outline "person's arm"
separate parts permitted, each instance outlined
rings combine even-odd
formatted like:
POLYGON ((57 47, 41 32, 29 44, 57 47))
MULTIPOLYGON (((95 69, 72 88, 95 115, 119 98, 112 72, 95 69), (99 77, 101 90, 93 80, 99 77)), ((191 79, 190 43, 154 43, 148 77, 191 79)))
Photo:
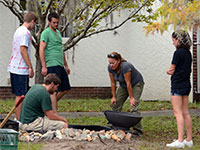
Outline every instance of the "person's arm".
POLYGON ((46 76, 47 74, 47 69, 45 61, 45 54, 46 42, 42 41, 41 40, 40 45, 39 52, 41 64, 42 66, 42 70, 41 71, 42 75, 46 76))
POLYGON ((176 65, 175 64, 171 64, 170 68, 167 70, 167 74, 169 75, 173 75, 175 71, 176 65))
POLYGON ((29 58, 28 52, 28 48, 25 46, 20 46, 20 52, 22 56, 22 57, 29 69, 29 76, 31 79, 34 75, 34 73, 31 62, 29 58))
POLYGON ((125 81, 126 83, 129 96, 130 101, 130 105, 133 106, 136 104, 136 100, 134 99, 132 90, 131 77, 131 72, 128 72, 124 74, 125 81))
POLYGON ((110 104, 110 106, 113 106, 111 105, 116 104, 116 82, 112 73, 109 73, 110 80, 112 93, 112 98, 110 104))
POLYGON ((176 65, 180 63, 181 61, 180 57, 181 59, 181 55, 180 51, 176 50, 173 55, 172 61, 170 66, 166 73, 169 75, 173 75, 175 71, 176 67, 176 65))
POLYGON ((64 64, 67 74, 70 74, 70 70, 67 63, 65 55, 64 50, 63 51, 64 63, 64 64))
POLYGON ((52 110, 47 110, 46 112, 45 110, 45 115, 51 120, 55 120, 62 121, 68 124, 68 121, 64 118, 53 112, 55 111, 52 110))

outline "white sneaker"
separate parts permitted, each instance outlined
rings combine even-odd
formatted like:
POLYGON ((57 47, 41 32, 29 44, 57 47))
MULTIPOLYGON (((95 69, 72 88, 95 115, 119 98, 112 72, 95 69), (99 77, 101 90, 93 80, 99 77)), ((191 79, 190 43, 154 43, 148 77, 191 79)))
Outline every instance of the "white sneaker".
POLYGON ((166 144, 167 147, 174 148, 184 148, 185 146, 184 142, 180 142, 177 140, 169 144, 166 144))
POLYGON ((185 146, 192 147, 193 145, 193 141, 191 140, 192 141, 187 141, 186 139, 183 141, 185 146))

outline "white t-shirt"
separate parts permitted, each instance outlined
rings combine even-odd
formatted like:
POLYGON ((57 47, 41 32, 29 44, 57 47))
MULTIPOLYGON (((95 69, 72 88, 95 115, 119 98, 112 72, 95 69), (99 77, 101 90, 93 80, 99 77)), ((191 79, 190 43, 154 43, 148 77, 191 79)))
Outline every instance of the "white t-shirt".
POLYGON ((13 47, 12 54, 9 61, 8 68, 8 72, 10 72, 16 74, 25 75, 29 75, 28 67, 22 57, 20 50, 20 46, 25 46, 29 49, 28 50, 29 59, 32 59, 30 58, 31 50, 31 34, 29 30, 24 26, 22 24, 16 31, 13 38, 13 47))

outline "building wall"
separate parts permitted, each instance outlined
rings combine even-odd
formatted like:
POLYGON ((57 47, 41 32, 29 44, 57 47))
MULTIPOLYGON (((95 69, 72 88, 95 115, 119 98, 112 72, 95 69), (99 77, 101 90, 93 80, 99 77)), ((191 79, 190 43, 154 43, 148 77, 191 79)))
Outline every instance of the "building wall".
MULTIPOLYGON (((143 91, 142 98, 144 100, 169 100, 170 96, 170 76, 166 75, 166 71, 170 65, 173 53, 175 49, 172 44, 171 37, 171 31, 167 32, 162 35, 155 33, 154 35, 150 35, 146 38, 143 28, 144 24, 138 23, 133 23, 129 22, 121 28, 115 31, 103 33, 84 39, 77 44, 74 48, 67 51, 66 56, 71 72, 70 77, 69 75, 71 85, 74 89, 77 88, 83 89, 85 87, 92 89, 96 88, 105 88, 110 94, 109 86, 110 88, 110 83, 108 74, 107 69, 108 62, 107 58, 107 54, 113 51, 117 51, 126 59, 134 65, 142 74, 144 78, 145 84, 144 93, 143 91), (74 63, 72 58, 74 55, 74 63)), ((0 41, 1 46, 0 49, 1 56, 0 63, 1 67, 0 82, 0 87, 9 87, 9 73, 7 73, 7 67, 12 47, 12 39, 14 32, 18 26, 18 22, 16 18, 11 14, 9 10, 0 5, 0 10, 5 13, 0 14, 1 18, 3 18, 0 24, 0 33, 4 36, 0 36, 1 40, 0 41)), ((32 61, 35 65, 34 49, 32 51, 32 61)), ((114 23, 117 23, 121 18, 115 18, 114 23)), ((31 86, 34 82, 34 79, 31 79, 31 86)), ((120 16, 122 17, 127 14, 125 12, 120 16)))
POLYGON ((147 37, 143 31, 144 24, 137 23, 139 24, 129 22, 122 27, 118 30, 116 30, 117 34, 114 35, 114 31, 100 34, 94 36, 83 40, 76 46, 74 51, 72 50, 67 51, 66 53, 71 71, 70 80, 72 85, 76 87, 90 86, 91 87, 97 86, 100 87, 109 87, 110 83, 108 74, 107 69, 108 62, 107 58, 107 54, 113 51, 117 51, 126 59, 134 65, 142 74, 144 78, 145 82, 145 86, 143 94, 141 99, 148 100, 170 100, 170 76, 166 75, 166 71, 170 65, 173 53, 175 49, 172 44, 171 36, 171 32, 167 32, 162 35, 156 33, 147 37), (73 64, 71 59, 74 52, 75 61, 73 64))
POLYGON ((0 46, 0 72, 1 70, 0 77, 0 86, 4 86, 8 85, 9 81, 9 75, 7 72, 8 61, 11 54, 12 44, 12 42, 13 34, 16 28, 16 24, 17 20, 11 13, 8 9, 6 9, 1 3, 0 5, 0 15, 1 19, 0 24, 0 46))

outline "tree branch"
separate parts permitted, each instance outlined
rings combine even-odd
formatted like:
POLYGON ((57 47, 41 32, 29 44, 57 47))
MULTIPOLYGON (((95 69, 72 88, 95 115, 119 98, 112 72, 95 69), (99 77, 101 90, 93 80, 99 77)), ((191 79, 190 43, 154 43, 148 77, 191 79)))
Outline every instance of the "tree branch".
POLYGON ((120 27, 126 23, 128 21, 134 16, 141 10, 143 6, 141 6, 138 10, 133 13, 131 14, 133 15, 131 15, 126 19, 118 25, 114 27, 100 30, 89 34, 86 36, 85 37, 85 38, 93 35, 96 34, 107 31, 111 31, 116 29, 120 27))
POLYGON ((22 6, 17 2, 14 0, 14 2, 20 9, 21 11, 22 9, 23 13, 24 15, 24 10, 22 6))
MULTIPOLYGON (((94 16, 90 19, 89 19, 84 29, 80 31, 81 34, 79 35, 78 31, 76 35, 75 33, 73 36, 71 36, 67 43, 64 44, 64 51, 65 51, 72 47, 82 39, 86 36, 87 32, 91 26, 91 25, 97 17, 104 13, 105 12, 109 9, 111 8, 111 6, 107 6, 106 8, 101 11, 97 14, 96 13, 97 11, 94 12, 92 16, 94 16)), ((102 5, 102 4, 103 3, 99 4, 102 5)))
POLYGON ((96 17, 95 16, 97 12, 103 4, 104 2, 104 1, 100 3, 100 4, 95 10, 92 16, 92 17, 96 17))
POLYGON ((65 8, 67 3, 68 3, 69 0, 64 0, 64 3, 65 4, 61 4, 63 1, 61 0, 59 3, 58 8, 58 12, 59 16, 62 14, 65 8))
MULTIPOLYGON (((74 19, 77 19, 82 16, 83 13, 89 7, 90 3, 92 3, 92 1, 90 1, 91 2, 86 5, 83 9, 81 9, 80 13, 78 15, 76 15, 74 19)), ((78 37, 80 34, 78 33, 78 30, 76 34, 72 35, 70 38, 67 43, 71 43, 69 41, 73 41, 76 37, 78 37)), ((84 29, 81 32, 84 32, 86 30, 86 28, 84 29)), ((92 23, 92 21, 91 21, 92 18, 88 22, 91 22, 92 23)), ((102 5, 102 3, 100 5, 102 5)), ((94 19, 95 17, 93 17, 94 19)), ((77 42, 79 42, 77 41, 77 42)), ((99 7, 100 7, 100 6, 99 7)), ((96 12, 95 12, 96 13, 96 12)), ((93 15, 94 16, 94 15, 93 15)), ((87 25, 88 26, 88 25, 87 25)))
POLYGON ((6 1, 2 1, 0 0, 0 4, 1 3, 6 7, 8 7, 5 2, 6 1))
POLYGON ((80 19, 85 10, 87 10, 87 9, 93 1, 91 1, 84 6, 86 7, 81 8, 81 9, 78 14, 77 12, 76 14, 72 19, 68 20, 68 21, 65 25, 61 31, 62 34, 67 28, 72 20, 77 20, 79 17, 80 19))
MULTIPOLYGON (((95 32, 93 32, 87 35, 87 32, 91 26, 91 25, 97 17, 101 15, 102 13, 106 12, 109 8, 111 9, 114 7, 109 6, 97 14, 96 16, 94 15, 97 11, 94 12, 92 16, 93 16, 88 22, 85 28, 82 30, 80 35, 78 36, 77 34, 73 36, 71 36, 67 43, 64 44, 64 51, 65 51, 76 45, 80 40, 86 38, 95 34, 96 34, 107 31, 111 31, 116 29, 122 26, 123 25, 137 14, 148 2, 148 0, 146 0, 136 11, 132 11, 129 16, 128 18, 127 18, 118 25, 114 27, 110 28, 103 29, 95 32)), ((115 5, 116 7, 114 8, 117 8, 117 6, 115 5)), ((112 12, 111 10, 110 13, 112 12)))
POLYGON ((4 0, 5 3, 2 2, 4 1, 0 1, 5 7, 9 8, 12 13, 16 16, 17 16, 18 19, 22 22, 23 22, 23 16, 21 12, 19 12, 19 10, 14 6, 14 2, 16 4, 18 3, 14 1, 11 2, 4 0))
POLYGON ((47 16, 47 15, 52 3, 53 3, 54 0, 50 0, 50 2, 49 2, 45 12, 43 15, 43 16, 47 16))

